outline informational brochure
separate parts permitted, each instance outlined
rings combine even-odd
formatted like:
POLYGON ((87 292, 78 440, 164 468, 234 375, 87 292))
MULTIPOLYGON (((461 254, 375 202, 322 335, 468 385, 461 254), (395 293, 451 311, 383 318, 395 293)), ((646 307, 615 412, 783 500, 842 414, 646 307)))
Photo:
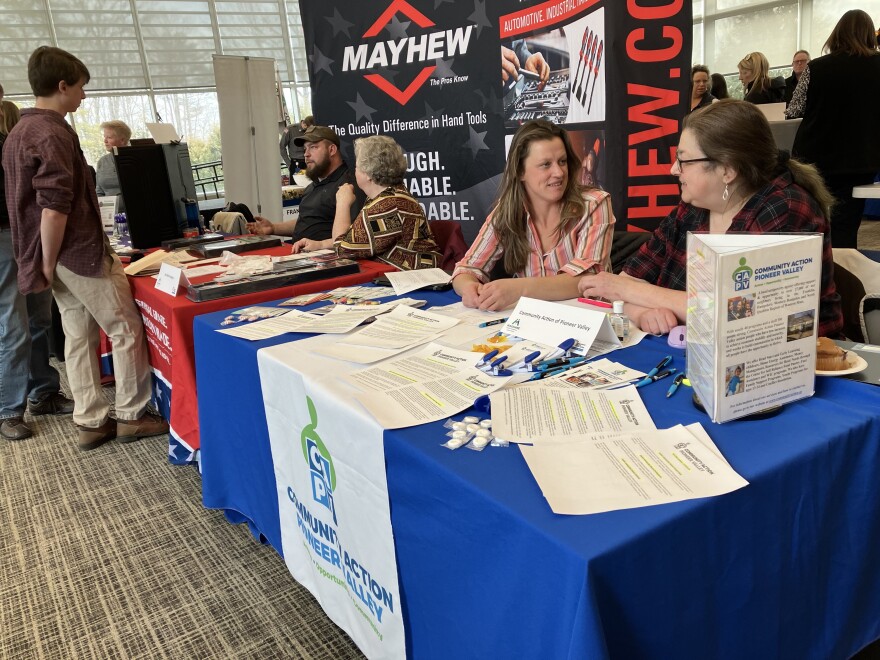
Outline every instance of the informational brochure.
POLYGON ((406 307, 406 302, 423 302, 410 299, 402 299, 382 304, 368 305, 335 305, 328 313, 320 314, 282 308, 271 308, 278 310, 274 317, 258 321, 247 326, 240 326, 233 328, 218 329, 217 332, 254 341, 261 340, 289 333, 342 334, 349 332, 370 319, 379 315, 387 313, 400 306, 406 307))
POLYGON ((429 286, 446 284, 451 280, 451 275, 439 268, 432 268, 430 269, 419 269, 407 271, 392 271, 385 274, 392 285, 395 295, 402 295, 429 286))
POLYGON ((521 445, 520 449, 551 508, 557 514, 579 515, 640 507, 725 494, 746 486, 748 482, 735 472, 721 455, 700 425, 684 427, 680 425, 666 430, 644 430, 635 433, 592 435, 565 442, 551 442, 529 446, 521 445))
POLYGON ((656 428, 635 387, 629 386, 613 390, 597 390, 573 388, 535 388, 521 385, 490 394, 494 435, 509 442, 538 444, 552 440, 568 440, 584 434, 597 433, 625 432, 656 428))
POLYGON ((345 379, 364 393, 355 396, 385 429, 408 427, 447 418, 470 407, 478 397, 493 392, 507 383, 508 378, 487 374, 474 367, 475 362, 480 356, 471 352, 458 350, 431 343, 414 354, 387 361, 376 366, 346 375, 345 379))
POLYGON ((636 381, 646 376, 644 372, 627 367, 619 363, 606 359, 600 359, 573 367, 556 376, 534 381, 529 383, 529 387, 558 388, 603 389, 617 387, 636 381))
POLYGON ((606 314, 586 308, 581 309, 568 305, 523 297, 519 301, 502 329, 504 333, 546 344, 557 345, 568 339, 575 339, 583 352, 587 352, 596 341, 604 344, 602 353, 621 347, 621 343, 614 332, 606 314))
POLYGON ((372 324, 345 338, 346 343, 351 344, 383 348, 400 348, 421 341, 426 341, 431 337, 457 324, 459 320, 406 306, 398 306, 388 314, 380 317, 372 324))
POLYGON ((688 295, 687 332, 687 375, 712 421, 725 422, 813 395, 814 386, 823 240, 820 234, 717 235, 688 234, 687 291, 688 295))
POLYGON ((432 312, 456 318, 462 323, 488 328, 498 326, 502 326, 507 320, 510 314, 510 310, 498 312, 494 312, 466 307, 462 302, 458 302, 444 306, 431 308, 432 312))

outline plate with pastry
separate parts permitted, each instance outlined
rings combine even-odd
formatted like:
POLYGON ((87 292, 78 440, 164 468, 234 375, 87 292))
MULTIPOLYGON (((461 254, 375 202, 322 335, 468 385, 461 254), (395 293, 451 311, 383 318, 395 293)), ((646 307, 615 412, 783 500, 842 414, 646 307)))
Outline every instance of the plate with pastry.
POLYGON ((838 346, 833 340, 821 336, 817 341, 816 374, 826 376, 840 376, 857 373, 867 368, 868 364, 861 356, 852 351, 846 351, 838 346))

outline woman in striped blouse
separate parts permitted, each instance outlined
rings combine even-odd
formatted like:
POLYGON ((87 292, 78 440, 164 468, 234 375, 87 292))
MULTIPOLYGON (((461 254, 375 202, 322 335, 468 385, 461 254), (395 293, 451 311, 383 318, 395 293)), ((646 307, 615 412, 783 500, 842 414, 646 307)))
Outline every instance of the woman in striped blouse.
POLYGON ((546 300, 561 300, 577 297, 579 276, 610 269, 610 252, 613 234, 614 218, 609 195, 601 189, 579 185, 580 161, 565 130, 545 120, 535 120, 522 125, 513 138, 497 202, 471 247, 453 271, 453 286, 466 306, 494 311, 511 307, 523 296, 546 300), (497 279, 490 278, 496 265, 503 265, 504 275, 497 279))

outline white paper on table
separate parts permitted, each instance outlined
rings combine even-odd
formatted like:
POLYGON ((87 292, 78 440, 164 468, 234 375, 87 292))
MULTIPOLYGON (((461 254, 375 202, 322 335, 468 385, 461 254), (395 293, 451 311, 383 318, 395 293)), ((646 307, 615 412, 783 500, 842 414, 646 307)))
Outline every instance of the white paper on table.
POLYGON ((698 438, 699 433, 680 425, 666 430, 644 430, 637 433, 587 436, 568 442, 519 447, 548 502, 555 513, 577 515, 640 507, 724 494, 749 485, 728 463, 698 438))
POLYGON ((452 327, 457 324, 458 320, 405 306, 398 306, 389 313, 380 317, 372 324, 346 338, 346 343, 384 348, 400 348, 421 341, 425 341, 429 337, 452 327))
POLYGON ((507 310, 498 312, 494 312, 466 307, 462 302, 457 302, 449 305, 437 307, 432 307, 431 311, 435 313, 459 319, 463 323, 481 327, 488 327, 501 326, 508 318, 511 310, 507 310))
POLYGON ((531 382, 530 387, 552 388, 603 389, 619 386, 646 377, 645 373, 607 359, 601 359, 573 367, 558 375, 531 382))
POLYGON ((613 390, 586 390, 578 388, 539 388, 520 386, 505 389, 490 396, 494 435, 510 442, 525 443, 539 443, 550 440, 566 440, 579 434, 596 433, 625 432, 656 428, 635 387, 630 386, 613 390))
POLYGON ((284 314, 274 317, 232 328, 223 328, 215 330, 220 333, 252 341, 267 339, 289 333, 301 332, 300 328, 310 320, 320 320, 321 317, 296 310, 290 310, 284 314))
POLYGON ((492 392, 508 383, 508 378, 489 375, 472 366, 479 355, 466 351, 458 351, 432 343, 415 353, 345 376, 346 380, 365 392, 355 397, 385 429, 402 428, 444 419, 470 407, 478 397, 492 392))
POLYGON ((383 348, 348 344, 343 341, 338 341, 331 344, 318 347, 314 349, 317 353, 337 359, 358 364, 373 364, 393 357, 418 346, 428 341, 438 341, 443 335, 436 335, 401 348, 383 348))
POLYGON ((619 348, 620 342, 612 328, 606 314, 585 308, 581 309, 563 304, 522 297, 519 301, 503 327, 502 332, 541 343, 558 345, 568 339, 574 339, 587 350, 597 339, 619 348))
POLYGON ((429 286, 448 283, 452 276, 439 268, 432 268, 430 269, 421 269, 406 271, 392 271, 385 274, 392 285, 395 295, 401 295, 429 286))
POLYGON ((192 278, 219 273, 224 273, 227 271, 227 267, 216 264, 205 264, 207 265, 188 267, 184 271, 188 278, 192 278))

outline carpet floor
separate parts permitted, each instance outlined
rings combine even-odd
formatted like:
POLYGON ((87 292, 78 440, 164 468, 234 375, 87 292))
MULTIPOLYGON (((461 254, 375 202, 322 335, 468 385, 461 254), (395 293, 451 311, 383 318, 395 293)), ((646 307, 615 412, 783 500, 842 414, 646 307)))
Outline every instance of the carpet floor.
POLYGON ((200 478, 195 468, 167 464, 167 435, 124 445, 114 441, 90 452, 79 452, 71 416, 30 419, 35 437, 19 442, 1 441, 0 452, 0 659, 151 658, 295 658, 338 659, 363 657, 348 637, 328 619, 312 596, 291 577, 280 555, 255 541, 246 526, 230 525, 221 513, 201 506, 200 478))
MULTIPOLYGON (((345 634, 328 619, 312 596, 290 576, 280 556, 272 548, 258 544, 245 526, 230 525, 221 513, 201 507, 200 477, 194 468, 174 466, 166 462, 167 435, 124 445, 113 442, 91 452, 78 452, 75 431, 70 416, 30 419, 35 436, 22 442, 0 442, 0 659, 81 659, 302 658, 339 660, 364 657, 345 634)), ((862 249, 880 249, 880 221, 864 221, 859 244, 862 249)), ((856 656, 862 660, 880 658, 880 644, 875 644, 856 656)), ((104 390, 112 401, 113 388, 104 390)))

